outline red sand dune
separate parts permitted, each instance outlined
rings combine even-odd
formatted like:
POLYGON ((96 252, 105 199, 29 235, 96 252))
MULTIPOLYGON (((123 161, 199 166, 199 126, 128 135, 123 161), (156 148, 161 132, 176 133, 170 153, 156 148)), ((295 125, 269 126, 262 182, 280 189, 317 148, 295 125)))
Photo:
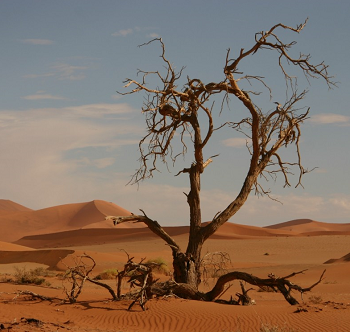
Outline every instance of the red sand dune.
MULTIPOLYGON (((58 232, 47 234, 32 235, 26 236, 13 243, 34 248, 54 248, 78 246, 114 243, 129 241, 147 241, 158 237, 146 227, 138 228, 133 228, 131 223, 125 223, 114 227, 113 229, 105 228, 87 228, 62 232, 58 232), (131 225, 131 227, 126 226, 131 225)), ((279 236, 294 236, 298 234, 292 232, 281 230, 266 229, 258 227, 226 223, 210 238, 215 239, 239 239, 259 237, 279 236)), ((172 237, 189 234, 189 226, 180 226, 178 227, 164 227, 164 230, 172 237)), ((111 221, 108 222, 113 225, 111 221)))
MULTIPOLYGON (((153 299, 146 303, 147 310, 143 312, 137 304, 131 312, 127 311, 130 301, 111 301, 108 292, 90 283, 85 283, 83 292, 75 305, 63 303, 64 293, 61 278, 51 278, 52 285, 59 288, 50 288, 26 285, 1 284, 2 290, 0 301, 0 321, 7 329, 16 320, 13 330, 20 332, 29 331, 48 331, 60 329, 74 331, 122 331, 126 332, 167 331, 171 332, 184 331, 259 331, 262 324, 291 328, 301 332, 316 331, 349 331, 350 317, 350 286, 349 281, 350 263, 349 242, 349 235, 333 236, 334 231, 347 235, 349 225, 330 224, 309 220, 297 220, 264 228, 226 223, 204 244, 203 252, 224 251, 230 254, 232 264, 226 268, 239 270, 264 278, 271 272, 278 276, 285 276, 291 273, 308 269, 305 273, 298 274, 291 280, 304 287, 314 284, 327 266, 326 279, 300 300, 300 308, 307 310, 299 312, 288 304, 279 293, 263 292, 253 289, 248 293, 257 302, 256 306, 233 306, 171 298, 153 299), (18 296, 19 289, 32 291, 39 294, 58 298, 56 303, 18 296), (21 321, 20 317, 34 318, 43 321, 43 325, 38 326, 21 321), (308 301, 313 295, 315 299, 321 298, 322 303, 316 304, 308 301), (342 258, 330 260, 331 256, 342 258), (320 233, 328 235, 320 237, 320 233), (324 265, 325 261, 332 264, 324 265)), ((126 252, 137 260, 161 257, 171 265, 171 250, 147 228, 139 228, 140 224, 122 224, 114 227, 111 221, 104 221, 105 215, 118 215, 129 212, 111 203, 100 201, 93 201, 87 203, 71 204, 35 211, 0 210, 5 212, 0 217, 0 237, 6 231, 10 234, 12 228, 22 226, 23 238, 13 243, 0 242, 0 267, 7 269, 18 264, 29 264, 34 267, 38 264, 44 264, 55 270, 65 270, 76 263, 76 257, 85 253, 92 256, 97 264, 94 275, 108 268, 121 269, 127 258, 126 252), (37 250, 19 246, 18 244, 45 249, 37 250), (26 233, 28 229, 37 233, 26 233)), ((164 228, 185 249, 188 237, 188 226, 164 228)), ((234 281, 222 298, 228 299, 240 291, 239 283, 234 281)), ((109 285, 116 289, 115 280, 108 280, 109 285)), ((201 288, 210 287, 202 283, 201 288)), ((127 284, 122 292, 128 291, 127 284)))
POLYGON ((84 229, 61 232, 28 236, 26 236, 14 242, 15 243, 21 245, 28 246, 32 248, 54 248, 78 246, 103 244, 110 243, 117 243, 121 241, 146 241, 151 238, 158 238, 147 228, 143 228, 129 229, 124 228, 120 229, 84 229))
POLYGON ((285 222, 274 225, 267 226, 266 229, 272 229, 289 231, 300 234, 308 235, 314 232, 317 232, 319 236, 328 232, 333 233, 350 233, 350 223, 341 224, 320 222, 308 219, 298 219, 294 220, 285 222))
MULTIPOLYGON (((105 216, 110 215, 130 215, 130 212, 122 208, 115 204, 103 201, 96 200, 84 203, 69 204, 51 207, 39 210, 12 211, 14 213, 8 213, 0 214, 0 241, 12 242, 28 235, 51 233, 83 228, 91 224, 97 223, 104 220, 105 216)), ((11 203, 7 202, 7 206, 11 207, 11 203)))
POLYGON ((223 225, 219 229, 212 237, 213 238, 250 238, 255 237, 278 236, 294 236, 299 233, 283 229, 269 229, 253 226, 241 225, 228 222, 223 225))
POLYGON ((20 254, 16 251, 1 251, 0 260, 0 264, 11 264, 27 262, 35 262, 35 263, 48 265, 48 269, 58 270, 57 267, 58 262, 59 262, 68 255, 74 253, 74 250, 64 250, 37 250, 21 251, 20 254))
POLYGON ((10 200, 0 199, 0 210, 9 211, 32 211, 32 210, 24 206, 14 202, 10 200))
MULTIPOLYGON (((106 231, 116 229, 110 220, 104 220, 106 215, 130 215, 130 212, 122 208, 115 204, 99 200, 95 200, 90 202, 69 204, 51 207, 39 210, 31 210, 16 203, 6 200, 0 200, 0 241, 12 242, 20 239, 26 236, 47 234, 82 229, 106 229, 106 231)), ((336 224, 319 222, 307 219, 300 219, 269 226, 265 228, 227 223, 222 226, 213 236, 215 238, 246 238, 266 236, 293 236, 297 235, 350 234, 350 224, 336 224)), ((118 226, 118 230, 124 228, 128 230, 146 227, 141 223, 124 223, 118 226)), ((172 236, 188 232, 187 227, 168 227, 167 230, 172 236)), ((127 234, 121 233, 126 236, 131 236, 127 230, 127 234)), ((108 234, 107 238, 111 238, 108 234)))
POLYGON ((5 242, 0 241, 0 251, 20 251, 31 250, 35 250, 32 248, 23 246, 11 243, 5 242))
POLYGON ((350 253, 347 253, 349 254, 345 255, 342 257, 338 259, 331 259, 325 262, 324 264, 330 264, 337 263, 350 262, 350 253))

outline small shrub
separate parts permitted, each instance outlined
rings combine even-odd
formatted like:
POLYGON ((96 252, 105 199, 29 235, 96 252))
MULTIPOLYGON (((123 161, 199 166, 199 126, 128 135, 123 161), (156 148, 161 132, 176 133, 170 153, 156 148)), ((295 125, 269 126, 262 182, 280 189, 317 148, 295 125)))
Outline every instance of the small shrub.
POLYGON ((118 270, 116 269, 107 269, 105 270, 99 274, 93 279, 97 280, 108 280, 115 279, 118 273, 118 270))
POLYGON ((260 286, 257 291, 260 292, 276 292, 275 289, 269 286, 260 286))
POLYGON ((322 297, 320 296, 313 296, 315 295, 309 297, 309 302, 313 304, 318 304, 322 302, 322 297))
POLYGON ((201 259, 201 264, 203 279, 204 284, 208 284, 208 278, 212 278, 216 279, 228 272, 227 268, 231 265, 231 260, 229 254, 225 252, 217 251, 219 252, 209 252, 201 259))
POLYGON ((337 284, 338 282, 336 280, 332 281, 327 280, 323 282, 325 283, 323 284, 337 284))
POLYGON ((285 327, 282 327, 275 325, 274 326, 268 325, 263 324, 260 329, 259 331, 262 332, 298 332, 299 330, 289 327, 283 326, 285 327))
POLYGON ((162 274, 167 275, 169 274, 170 270, 167 263, 163 258, 159 257, 158 258, 152 259, 147 260, 144 264, 154 264, 152 267, 153 270, 157 272, 162 274))
POLYGON ((17 283, 22 284, 49 285, 51 285, 44 278, 40 277, 44 270, 43 268, 38 268, 27 271, 25 267, 21 268, 15 266, 14 281, 17 283))
POLYGON ((8 283, 13 282, 13 280, 10 275, 6 274, 1 274, 0 277, 0 282, 4 283, 8 283))

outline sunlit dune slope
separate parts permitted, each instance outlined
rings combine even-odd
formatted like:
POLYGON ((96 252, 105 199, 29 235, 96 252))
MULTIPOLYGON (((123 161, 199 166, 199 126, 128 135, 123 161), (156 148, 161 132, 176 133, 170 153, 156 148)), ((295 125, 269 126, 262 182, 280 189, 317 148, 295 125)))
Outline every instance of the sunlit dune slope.
POLYGON ((10 200, 2 199, 0 199, 0 210, 7 211, 15 212, 20 211, 32 211, 31 209, 19 204, 14 202, 10 200))
POLYGON ((0 241, 12 242, 25 236, 37 234, 43 234, 83 228, 90 224, 98 223, 104 221, 105 216, 110 215, 131 215, 128 211, 115 204, 103 201, 95 200, 90 202, 82 203, 69 204, 51 207, 39 210, 18 211, 13 213, 0 214, 0 241))

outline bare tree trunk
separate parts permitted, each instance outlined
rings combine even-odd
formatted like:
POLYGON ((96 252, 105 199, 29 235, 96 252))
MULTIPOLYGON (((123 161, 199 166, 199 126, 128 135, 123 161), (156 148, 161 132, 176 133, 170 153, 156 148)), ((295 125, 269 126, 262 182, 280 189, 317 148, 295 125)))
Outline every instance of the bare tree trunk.
POLYGON ((200 266, 201 256, 201 251, 203 243, 203 238, 201 232, 202 219, 201 218, 200 191, 200 179, 202 162, 201 153, 199 153, 200 157, 198 158, 201 163, 199 167, 198 163, 192 165, 189 172, 191 189, 186 198, 190 208, 190 228, 188 244, 186 252, 186 260, 187 258, 186 267, 187 273, 185 282, 195 287, 199 285, 201 278, 200 266))

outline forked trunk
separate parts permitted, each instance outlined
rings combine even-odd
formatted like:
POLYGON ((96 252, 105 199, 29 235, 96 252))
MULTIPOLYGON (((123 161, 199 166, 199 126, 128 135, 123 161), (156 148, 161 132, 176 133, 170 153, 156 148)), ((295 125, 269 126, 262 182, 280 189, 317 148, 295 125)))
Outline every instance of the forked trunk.
POLYGON ((178 283, 184 283, 188 284, 197 289, 197 288, 201 281, 201 273, 200 269, 201 261, 201 256, 200 256, 202 244, 197 242, 191 246, 193 250, 188 249, 186 253, 178 252, 173 252, 173 260, 174 276, 174 280, 178 283))

